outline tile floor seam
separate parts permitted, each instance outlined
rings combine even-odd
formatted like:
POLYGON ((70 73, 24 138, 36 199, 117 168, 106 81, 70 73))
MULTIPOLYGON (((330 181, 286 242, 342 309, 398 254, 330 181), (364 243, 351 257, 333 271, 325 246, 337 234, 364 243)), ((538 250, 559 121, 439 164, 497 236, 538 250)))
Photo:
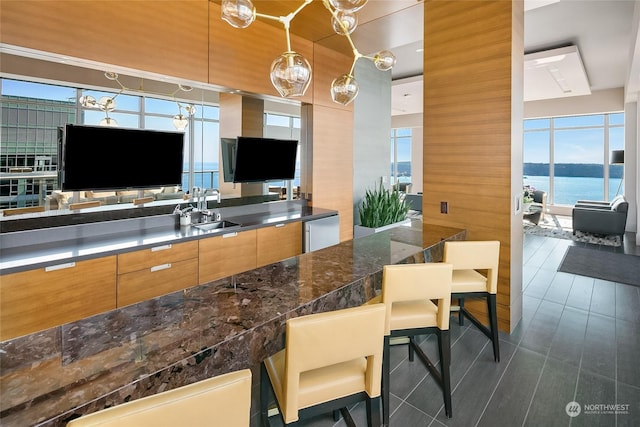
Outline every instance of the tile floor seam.
MULTIPOLYGON (((535 396, 537 389, 548 361, 552 346, 551 344, 546 352, 545 357, 542 368, 540 372, 535 386, 524 418, 522 423, 522 427, 524 427, 525 423, 535 396)), ((552 337, 551 336, 551 340, 552 344, 557 332, 559 328, 560 324, 565 308, 567 308, 566 304, 563 304, 562 312, 559 319, 552 337)), ((584 345, 581 351, 581 359, 580 364, 582 361, 582 354, 584 351, 584 345)), ((586 326, 585 328, 585 335, 586 333, 586 326)), ((575 401, 575 395, 574 398, 575 401)))
MULTIPOLYGON (((577 394, 580 381, 581 374, 583 370, 582 367, 585 349, 584 342, 586 342, 589 323, 590 311, 589 309, 589 315, 587 319, 587 323, 585 327, 585 330, 583 338, 583 345, 581 351, 580 360, 578 366, 578 374, 576 380, 572 402, 576 401, 577 394)), ((569 426, 571 426, 574 417, 569 416, 569 426)), ((593 299, 593 294, 594 290, 592 289, 591 301, 593 299)))
POLYGON ((507 363, 497 382, 487 400, 482 411, 479 416, 474 425, 474 427, 477 427, 494 395, 511 363, 517 351, 520 347, 519 343, 514 350, 513 354, 512 354, 507 363))
POLYGON ((537 380, 529 403, 522 422, 521 427, 524 427, 528 416, 532 405, 536 395, 536 393, 546 366, 548 358, 548 353, 544 361, 537 380))

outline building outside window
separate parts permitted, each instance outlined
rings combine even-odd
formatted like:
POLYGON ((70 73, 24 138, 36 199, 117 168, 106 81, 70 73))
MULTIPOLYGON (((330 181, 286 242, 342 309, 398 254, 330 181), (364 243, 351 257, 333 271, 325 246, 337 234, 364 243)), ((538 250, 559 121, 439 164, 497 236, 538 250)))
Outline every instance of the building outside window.
POLYGON ((390 184, 393 186, 400 184, 398 188, 402 191, 409 192, 410 190, 406 184, 411 184, 412 177, 411 166, 411 149, 412 135, 411 128, 399 128, 391 130, 391 161, 390 184))
POLYGON ((604 114, 530 119, 524 121, 523 176, 523 184, 547 192, 547 202, 552 205, 561 206, 571 206, 578 200, 612 200, 623 177, 623 165, 609 165, 610 151, 624 148, 624 113, 606 113, 604 114))

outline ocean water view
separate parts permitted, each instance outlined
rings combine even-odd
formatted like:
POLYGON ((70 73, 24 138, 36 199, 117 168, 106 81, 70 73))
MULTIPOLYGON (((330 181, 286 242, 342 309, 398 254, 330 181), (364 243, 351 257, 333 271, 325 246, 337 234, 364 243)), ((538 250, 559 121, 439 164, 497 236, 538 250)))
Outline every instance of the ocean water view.
MULTIPOLYGON (((556 176, 554 179, 554 201, 548 200, 549 204, 551 202, 555 205, 574 205, 577 200, 604 200, 604 182, 603 178, 589 177, 560 177, 556 176)), ((523 180, 524 185, 530 185, 536 189, 546 191, 549 195, 550 180, 548 176, 534 176, 526 175, 523 180)), ((620 184, 621 178, 609 178, 609 200, 613 199, 620 184)), ((619 192, 622 193, 623 189, 619 192)))
MULTIPOLYGON (((604 182, 602 177, 575 177, 555 176, 554 181, 554 200, 547 200, 555 205, 574 205, 577 200, 604 200, 604 182)), ((219 168, 218 163, 197 163, 194 176, 195 185, 204 188, 219 188, 219 168)), ((550 180, 548 176, 525 175, 523 180, 524 185, 529 185, 538 190, 546 191, 550 198, 550 180)), ((616 195, 621 179, 610 177, 609 182, 609 200, 613 199, 616 195)), ((184 164, 182 189, 188 190, 188 164, 184 164)), ((405 176, 399 176, 397 180, 402 183, 411 182, 410 169, 405 176)), ((294 186, 300 185, 300 171, 296 168, 296 177, 293 182, 294 186)), ((285 181, 272 181, 270 185, 285 185, 285 181)), ((620 193, 624 192, 621 187, 620 193)))
MULTIPOLYGON (((203 188, 219 188, 219 168, 218 163, 197 163, 194 173, 194 185, 203 188)), ((188 163, 183 165, 182 186, 182 190, 189 191, 188 175, 189 167, 188 163)), ((295 177, 293 181, 293 186, 300 186, 300 171, 298 166, 295 171, 295 177)), ((276 186, 285 186, 285 180, 281 180, 279 181, 269 181, 270 184, 276 186)))

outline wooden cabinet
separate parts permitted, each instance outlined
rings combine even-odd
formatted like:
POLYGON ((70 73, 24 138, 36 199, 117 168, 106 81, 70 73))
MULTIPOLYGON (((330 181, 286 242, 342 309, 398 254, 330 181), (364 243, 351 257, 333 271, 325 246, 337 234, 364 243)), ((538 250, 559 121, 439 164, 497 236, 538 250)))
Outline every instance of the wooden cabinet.
POLYGON ((214 237, 201 239, 199 242, 199 282, 204 283, 256 268, 256 230, 242 231, 244 232, 228 233, 214 237))
POLYGON ((0 279, 0 342, 77 320, 116 308, 116 255, 90 260, 73 262, 22 272, 4 275, 0 279))
POLYGON ((161 245, 147 249, 118 255, 117 302, 118 307, 124 306, 197 285, 198 281, 198 241, 161 245))
POLYGON ((302 254, 302 225, 299 221, 294 223, 280 224, 258 229, 257 232, 257 266, 262 266, 288 258, 302 254))

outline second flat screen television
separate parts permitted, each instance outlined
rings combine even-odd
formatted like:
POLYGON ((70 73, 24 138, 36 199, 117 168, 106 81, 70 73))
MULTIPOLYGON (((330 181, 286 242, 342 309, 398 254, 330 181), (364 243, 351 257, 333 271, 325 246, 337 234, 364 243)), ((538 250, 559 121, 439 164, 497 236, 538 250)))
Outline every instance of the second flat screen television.
POLYGON ((235 153, 235 165, 233 173, 233 182, 237 183, 248 182, 262 182, 272 180, 289 180, 294 179, 298 141, 292 140, 246 137, 237 137, 235 153))

